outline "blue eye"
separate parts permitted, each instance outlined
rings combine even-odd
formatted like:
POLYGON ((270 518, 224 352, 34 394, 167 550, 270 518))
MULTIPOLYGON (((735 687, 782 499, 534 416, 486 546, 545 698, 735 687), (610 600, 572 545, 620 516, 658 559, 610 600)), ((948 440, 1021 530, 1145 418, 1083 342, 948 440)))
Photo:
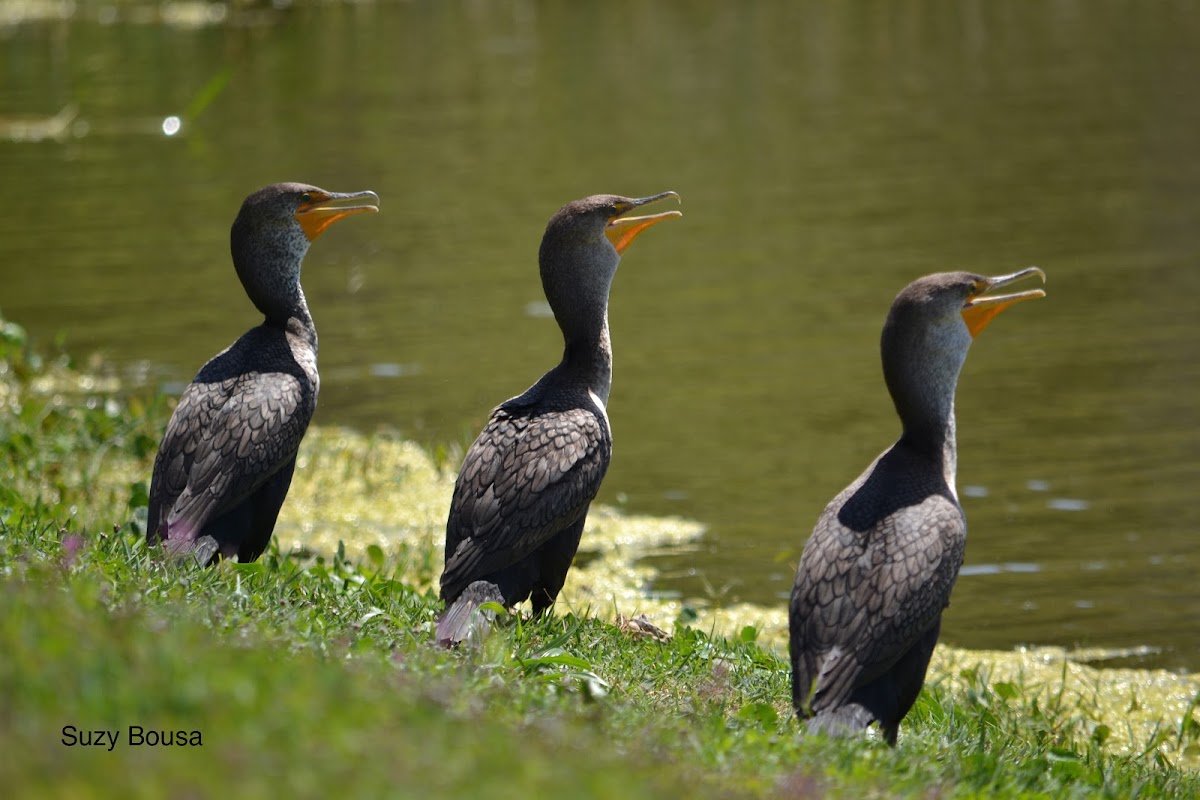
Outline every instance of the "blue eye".
POLYGON ((301 196, 301 202, 306 204, 312 202, 312 197, 310 193, 306 192, 301 196))

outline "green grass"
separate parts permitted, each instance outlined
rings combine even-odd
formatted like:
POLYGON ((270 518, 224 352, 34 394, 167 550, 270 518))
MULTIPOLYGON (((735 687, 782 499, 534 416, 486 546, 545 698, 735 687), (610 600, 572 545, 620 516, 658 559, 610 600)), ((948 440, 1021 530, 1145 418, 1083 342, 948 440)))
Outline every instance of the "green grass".
MULTIPOLYGON (((438 558, 426 538, 401 546, 311 552, 273 549, 258 563, 203 570, 190 563, 166 563, 142 542, 138 517, 153 449, 169 408, 161 399, 122 398, 96 389, 63 358, 47 363, 29 352, 19 331, 9 326, 0 342, 0 737, 0 783, 8 796, 212 796, 233 787, 239 796, 584 797, 1188 797, 1200 794, 1200 776, 1175 765, 1168 752, 1186 756, 1200 737, 1195 708, 1178 709, 1141 752, 1112 753, 1109 729, 1076 700, 1020 680, 998 680, 976 665, 935 677, 903 726, 896 750, 872 739, 802 738, 788 705, 788 666, 748 626, 729 639, 682 626, 666 641, 637 635, 582 610, 543 620, 505 615, 479 647, 446 652, 431 645, 431 624, 440 606, 430 585, 438 558), (130 727, 200 733, 200 747, 132 746, 130 727), (63 728, 119 730, 114 749, 63 745, 63 728)), ((416 471, 400 479, 396 494, 419 497, 416 471)))

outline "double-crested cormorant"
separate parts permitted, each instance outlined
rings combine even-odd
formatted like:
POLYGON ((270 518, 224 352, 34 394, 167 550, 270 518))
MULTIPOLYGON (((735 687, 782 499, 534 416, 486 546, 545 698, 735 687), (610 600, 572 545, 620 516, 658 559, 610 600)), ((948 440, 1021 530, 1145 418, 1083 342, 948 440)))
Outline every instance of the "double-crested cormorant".
POLYGON ((265 319, 206 364, 183 393, 169 421, 155 461, 149 499, 147 538, 150 543, 162 540, 173 553, 193 552, 202 564, 237 555, 241 562, 253 561, 266 549, 293 473, 298 448, 316 405, 319 387, 316 332, 300 283, 301 264, 310 244, 333 222, 352 214, 377 211, 378 198, 373 192, 333 193, 305 184, 283 183, 265 187, 247 197, 231 229, 231 250, 236 271, 245 291, 265 319), (337 206, 337 202, 369 197, 373 204, 337 206))
POLYGON ((539 251, 540 274, 545 294, 566 342, 562 361, 522 394, 499 405, 465 456, 455 487, 447 523, 444 572, 441 577, 441 595, 448 607, 437 626, 437 641, 448 646, 466 639, 473 611, 488 600, 510 607, 531 596, 535 614, 554 604, 576 552, 590 502, 595 497, 610 460, 612 441, 606 410, 611 384, 612 358, 607 313, 611 285, 622 251, 645 229, 665 219, 682 215, 677 211, 634 217, 621 216, 650 202, 679 195, 667 192, 639 199, 608 195, 592 196, 566 204, 549 221, 539 251))
POLYGON ((895 299, 882 332, 881 347, 885 380, 904 428, 900 439, 825 507, 804 549, 792 591, 789 613, 794 706, 800 718, 811 718, 807 727, 836 734, 863 729, 877 721, 889 745, 895 743, 898 726, 918 696, 964 552, 967 525, 955 489, 956 457, 954 399, 958 377, 972 340, 996 314, 1015 302, 1045 296, 1041 289, 1000 296, 982 296, 989 290, 1034 275, 1046 280, 1040 268, 1032 267, 1006 276, 988 277, 962 272, 929 275, 912 282, 895 299))

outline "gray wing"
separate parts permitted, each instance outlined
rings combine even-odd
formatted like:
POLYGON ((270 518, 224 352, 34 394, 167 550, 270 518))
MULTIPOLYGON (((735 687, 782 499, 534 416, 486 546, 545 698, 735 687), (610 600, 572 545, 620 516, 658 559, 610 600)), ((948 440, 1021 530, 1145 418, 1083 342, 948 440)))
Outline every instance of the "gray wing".
POLYGON ((937 491, 900 491, 899 502, 888 505, 868 526, 846 525, 847 513, 859 492, 879 488, 861 479, 826 507, 802 555, 791 602, 791 646, 795 671, 794 686, 798 702, 810 698, 813 713, 845 704, 856 688, 884 674, 932 626, 947 604, 965 549, 965 521, 957 502, 937 491))
POLYGON ((186 542, 196 539, 208 521, 241 503, 294 456, 311 417, 315 403, 297 375, 278 372, 247 372, 216 381, 195 381, 187 387, 169 422, 155 462, 150 495, 148 533, 151 539, 161 538, 186 542))
POLYGON ((515 563, 541 547, 557 533, 579 519, 597 493, 611 457, 611 438, 606 421, 596 412, 582 407, 534 413, 529 409, 505 404, 496 409, 484 429, 468 451, 456 483, 447 525, 445 569, 441 581, 442 597, 453 598, 472 582, 515 563))

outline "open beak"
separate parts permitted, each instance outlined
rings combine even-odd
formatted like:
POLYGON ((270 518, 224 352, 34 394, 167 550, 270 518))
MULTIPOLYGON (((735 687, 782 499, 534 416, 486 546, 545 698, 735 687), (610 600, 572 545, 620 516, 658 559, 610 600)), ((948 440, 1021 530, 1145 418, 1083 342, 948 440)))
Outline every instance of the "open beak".
POLYGON ((1044 272, 1038 267, 1030 267, 1014 273, 1002 276, 986 278, 976 283, 975 289, 961 311, 962 316, 972 336, 976 337, 994 317, 1010 306, 1025 300, 1040 298, 1045 296, 1043 289, 1036 289, 1010 294, 984 296, 984 292, 1036 275, 1044 283, 1046 279, 1044 272))
POLYGON ((671 190, 656 195, 617 203, 617 212, 610 220, 605 229, 605 233, 614 248, 620 255, 641 232, 666 219, 683 216, 680 211, 673 210, 651 215, 628 217, 621 216, 636 208, 672 196, 676 201, 680 201, 679 195, 671 190))
POLYGON ((360 213, 378 212, 379 197, 372 191, 366 191, 350 193, 327 193, 314 191, 309 193, 310 199, 300 204, 294 214, 309 241, 314 241, 333 223, 347 216, 360 213), (345 205, 336 205, 342 202, 359 198, 370 198, 371 204, 345 205))

